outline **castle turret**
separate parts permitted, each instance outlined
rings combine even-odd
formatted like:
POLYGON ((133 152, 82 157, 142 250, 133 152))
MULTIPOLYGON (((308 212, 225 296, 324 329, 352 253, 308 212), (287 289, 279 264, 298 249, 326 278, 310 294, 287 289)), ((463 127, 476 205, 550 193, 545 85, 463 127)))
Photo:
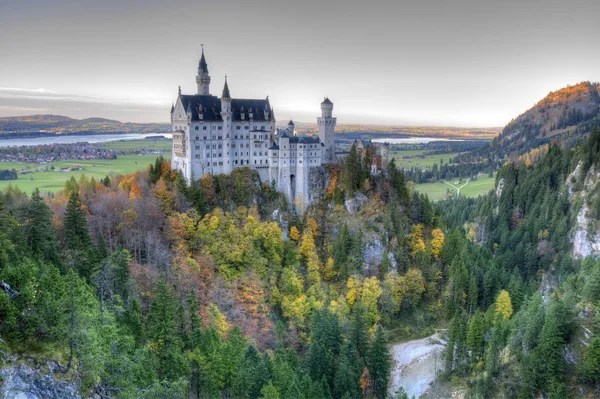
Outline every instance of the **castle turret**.
POLYGON ((290 132, 290 135, 296 135, 294 131, 295 127, 294 121, 290 120, 287 126, 287 128, 290 132))
POLYGON ((321 143, 323 143, 325 147, 325 151, 323 159, 323 163, 329 163, 333 162, 335 148, 335 141, 334 134, 337 118, 332 117, 333 104, 326 96, 324 100, 321 104, 321 109, 322 113, 321 117, 317 118, 319 127, 319 136, 321 143))
POLYGON ((196 79, 198 90, 198 95, 209 95, 209 89, 211 78, 210 78, 204 54, 204 50, 202 47, 202 55, 200 61, 199 60, 198 73, 196 79))
POLYGON ((221 101, 221 116, 223 125, 222 130, 222 143, 223 167, 222 171, 226 174, 231 173, 233 166, 233 161, 231 148, 232 104, 232 100, 229 89, 227 80, 227 76, 225 76, 225 81, 220 101, 221 101))

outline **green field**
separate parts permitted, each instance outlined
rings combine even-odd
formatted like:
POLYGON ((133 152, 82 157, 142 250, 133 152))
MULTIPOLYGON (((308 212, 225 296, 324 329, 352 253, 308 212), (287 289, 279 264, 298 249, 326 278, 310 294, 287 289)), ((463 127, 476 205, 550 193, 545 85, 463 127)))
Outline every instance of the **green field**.
POLYGON ((440 165, 440 160, 443 159, 444 163, 449 163, 450 159, 455 157, 460 154, 457 152, 432 155, 426 155, 422 158, 417 156, 432 150, 401 150, 399 151, 390 151, 390 156, 394 158, 397 167, 407 168, 411 168, 415 167, 420 168, 431 168, 435 164, 440 165))
MULTIPOLYGON (((439 181, 435 183, 426 183, 413 185, 414 190, 424 194, 427 194, 430 200, 438 201, 446 198, 448 191, 455 196, 457 192, 457 188, 463 186, 467 181, 467 179, 462 179, 460 184, 453 184, 458 180, 447 181, 446 183, 443 181, 439 181)), ((487 175, 477 176, 477 180, 468 182, 465 186, 460 189, 460 194, 469 197, 476 197, 485 194, 494 188, 495 182, 495 177, 488 177, 487 175)))
MULTIPOLYGON (((37 187, 41 193, 53 192, 57 192, 63 189, 65 182, 73 176, 78 180, 83 173, 89 178, 93 177, 97 180, 111 174, 128 174, 140 170, 144 170, 150 164, 154 162, 158 155, 128 155, 124 156, 120 156, 115 160, 77 160, 63 161, 42 165, 7 163, 0 163, 0 169, 10 169, 14 168, 18 171, 25 169, 36 170, 32 174, 20 175, 18 180, 4 181, 0 181, 0 190, 4 190, 9 184, 15 185, 25 192, 29 194, 37 187), (81 171, 59 172, 60 168, 72 167, 79 166, 85 169, 81 171), (51 166, 55 166, 55 170, 45 170, 51 166)), ((162 155, 165 159, 170 159, 171 154, 168 152, 162 155)))

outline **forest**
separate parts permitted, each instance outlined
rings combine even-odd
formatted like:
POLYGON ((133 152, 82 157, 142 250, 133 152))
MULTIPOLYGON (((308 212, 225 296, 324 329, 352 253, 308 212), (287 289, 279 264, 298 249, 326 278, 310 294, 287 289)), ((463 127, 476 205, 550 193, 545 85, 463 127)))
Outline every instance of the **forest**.
POLYGON ((0 333, 3 353, 54 363, 55 375, 78 384, 80 396, 108 398, 408 398, 404 392, 388 392, 392 364, 389 342, 428 335, 436 328, 448 329, 442 379, 467 386, 469 398, 490 398, 490 391, 507 398, 570 397, 580 388, 594 393, 600 380, 600 322, 596 310, 600 294, 600 261, 574 259, 569 236, 580 208, 586 205, 595 219, 600 215, 600 193, 590 189, 589 178, 600 164, 600 134, 597 129, 572 149, 553 142, 535 163, 508 163, 497 172, 497 190, 476 199, 458 198, 433 204, 425 196, 409 190, 404 173, 390 161, 386 175, 370 175, 368 159, 361 159, 354 146, 343 165, 328 168, 329 183, 321 199, 302 215, 296 214, 284 198, 249 169, 237 169, 230 175, 206 176, 189 184, 160 157, 143 172, 67 182, 63 191, 45 199, 36 191, 26 194, 13 187, 0 194, 0 333), (567 362, 568 347, 585 324, 590 332, 578 362, 567 362), (369 199, 356 214, 348 214, 344 204, 360 191, 369 199))

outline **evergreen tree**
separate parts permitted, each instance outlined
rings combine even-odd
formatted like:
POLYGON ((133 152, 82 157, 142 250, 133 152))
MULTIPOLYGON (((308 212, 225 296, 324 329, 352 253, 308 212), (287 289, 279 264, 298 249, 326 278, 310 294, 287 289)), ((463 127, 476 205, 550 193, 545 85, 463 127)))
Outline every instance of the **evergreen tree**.
POLYGON ((57 263, 59 259, 58 250, 58 245, 55 228, 52 222, 52 211, 39 195, 39 191, 37 188, 32 194, 30 201, 26 202, 19 208, 18 213, 20 221, 20 226, 26 248, 29 254, 37 258, 52 262, 57 263))
POLYGON ((343 180, 344 186, 348 196, 351 196, 354 192, 360 188, 362 180, 362 169, 360 155, 359 155, 355 144, 353 144, 347 157, 344 164, 343 180))
POLYGON ((365 359, 369 349, 369 339, 368 324, 363 307, 359 302, 354 308, 352 320, 350 328, 350 339, 360 358, 365 359))
POLYGON ((371 377, 372 385, 372 390, 374 397, 381 399, 385 399, 387 395, 387 390, 390 372, 391 370, 391 357, 389 353, 387 344, 382 327, 378 325, 373 342, 371 343, 367 359, 367 365, 371 377))
POLYGON ((87 222, 85 213, 83 209, 83 205, 80 200, 78 190, 72 191, 65 209, 65 213, 63 223, 63 233, 65 246, 68 252, 67 257, 68 264, 76 269, 80 275, 89 281, 91 278, 95 267, 91 241, 89 234, 87 222))
POLYGON ((147 335, 154 348, 158 361, 158 374, 160 378, 175 379, 183 375, 185 368, 184 360, 181 351, 183 346, 176 327, 176 319, 177 303, 174 294, 163 279, 157 285, 154 291, 154 297, 148 312, 147 329, 147 335))

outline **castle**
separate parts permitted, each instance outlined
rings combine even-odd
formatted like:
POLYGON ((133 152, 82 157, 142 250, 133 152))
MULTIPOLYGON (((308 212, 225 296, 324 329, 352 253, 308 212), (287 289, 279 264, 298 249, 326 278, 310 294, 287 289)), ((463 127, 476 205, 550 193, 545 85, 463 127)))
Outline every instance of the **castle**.
POLYGON ((314 200, 314 192, 311 188, 311 176, 322 172, 322 165, 334 162, 335 150, 334 132, 337 119, 332 116, 333 104, 326 96, 321 105, 321 117, 317 117, 319 136, 302 136, 295 133, 294 123, 290 120, 286 128, 277 129, 275 115, 268 96, 264 99, 232 99, 226 76, 221 98, 210 94, 210 77, 203 49, 196 78, 197 95, 182 95, 180 87, 176 102, 171 109, 171 118, 173 138, 172 167, 176 170, 180 170, 188 181, 200 178, 208 174, 230 174, 234 168, 249 167, 257 171, 262 181, 274 184, 277 190, 285 194, 290 202, 302 209, 314 200))

